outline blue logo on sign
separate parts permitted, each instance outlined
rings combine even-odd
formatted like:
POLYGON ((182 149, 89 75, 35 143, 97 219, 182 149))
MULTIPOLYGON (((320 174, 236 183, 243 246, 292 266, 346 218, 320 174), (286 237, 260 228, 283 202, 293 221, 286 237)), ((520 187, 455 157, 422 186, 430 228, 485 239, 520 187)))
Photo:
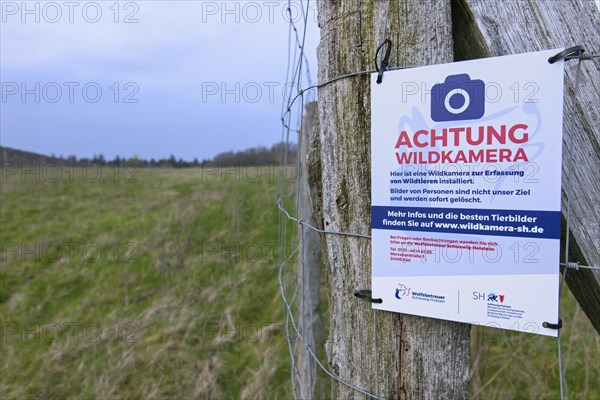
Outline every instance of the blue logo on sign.
POLYGON ((411 288, 410 288, 403 284, 399 284, 399 286, 396 290, 395 293, 395 297, 398 299, 402 299, 402 297, 406 297, 410 296, 411 292, 411 288))
POLYGON ((437 122, 463 120, 468 120, 479 119, 484 115, 485 109, 485 83, 481 80, 471 80, 468 74, 448 75, 443 83, 437 84, 432 87, 431 96, 431 116, 432 120, 437 122))

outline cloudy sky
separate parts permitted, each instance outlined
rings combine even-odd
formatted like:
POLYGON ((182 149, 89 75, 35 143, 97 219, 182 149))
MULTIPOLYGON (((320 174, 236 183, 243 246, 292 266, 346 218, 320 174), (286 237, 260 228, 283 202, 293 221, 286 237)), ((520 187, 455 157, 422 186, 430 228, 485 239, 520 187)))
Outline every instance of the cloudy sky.
MULTIPOLYGON (((287 1, 152 1, 41 2, 1 1, 0 68, 2 95, 0 101, 0 145, 47 154, 86 157, 101 153, 110 159, 115 156, 166 157, 172 154, 187 160, 209 158, 222 151, 243 149, 259 145, 270 146, 281 138, 280 118, 288 55, 288 26, 287 1)), ((316 81, 316 49, 318 38, 315 3, 308 5, 307 55, 316 81)), ((301 27, 303 23, 299 3, 292 3, 292 19, 301 27)))

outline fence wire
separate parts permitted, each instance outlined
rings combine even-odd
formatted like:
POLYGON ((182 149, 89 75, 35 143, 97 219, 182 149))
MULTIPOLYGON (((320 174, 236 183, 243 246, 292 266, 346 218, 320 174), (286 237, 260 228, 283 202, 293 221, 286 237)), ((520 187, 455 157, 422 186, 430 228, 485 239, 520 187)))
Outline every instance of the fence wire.
MULTIPOLYGON (((301 271, 305 271, 303 256, 298 260, 298 249, 303 249, 302 235, 298 235, 297 225, 320 233, 370 239, 370 234, 337 231, 320 229, 296 217, 289 212, 290 207, 298 211, 298 197, 299 184, 302 173, 299 156, 294 163, 297 174, 292 180, 288 174, 290 155, 291 135, 296 134, 298 139, 297 148, 301 146, 304 110, 307 103, 316 100, 315 90, 325 86, 351 77, 376 73, 375 69, 348 73, 320 83, 313 83, 309 62, 305 52, 306 37, 308 26, 308 14, 311 0, 300 2, 302 16, 299 27, 292 17, 292 0, 288 0, 287 12, 289 16, 287 65, 286 70, 286 90, 281 110, 281 135, 282 151, 280 160, 281 166, 277 192, 278 224, 278 282, 285 309, 285 328, 287 344, 290 356, 290 380, 294 399, 304 399, 312 396, 303 385, 308 381, 309 387, 315 387, 315 375, 310 373, 307 380, 302 378, 304 371, 299 370, 297 356, 300 349, 331 379, 357 392, 374 399, 380 399, 379 374, 377 362, 376 326, 376 311, 373 309, 373 327, 374 341, 373 356, 376 368, 375 381, 376 394, 370 392, 340 378, 326 368, 304 336, 303 329, 312 329, 298 324, 296 313, 298 296, 302 300, 303 292, 302 287, 303 279, 294 275, 293 270, 297 262, 302 262, 301 271), (298 236, 299 245, 288 255, 285 244, 289 242, 288 235, 298 236), (288 200, 294 197, 297 199, 293 205, 288 200)), ((565 247, 565 262, 561 264, 564 268, 559 289, 559 319, 560 317, 560 301, 568 269, 578 269, 583 268, 599 270, 600 267, 580 265, 569 258, 569 236, 567 233, 565 247)), ((587 54, 566 59, 578 58, 574 88, 574 97, 578 96, 581 64, 582 60, 599 60, 600 54, 587 54)), ((562 362, 561 337, 560 330, 557 340, 561 400, 565 398, 565 375, 562 362)), ((568 234, 571 221, 571 207, 570 200, 573 196, 573 189, 571 184, 567 181, 566 222, 568 234)), ((567 142, 566 150, 568 162, 567 171, 574 169, 571 134, 567 142)), ((584 2, 584 9, 580 16, 579 43, 583 43, 584 35, 583 25, 588 2, 584 2)), ((388 71, 418 67, 416 66, 388 67, 388 71)), ((383 37, 387 34, 388 16, 386 15, 384 24, 383 37)), ((389 0, 386 12, 389 13, 389 0)))
MULTIPOLYGON (((290 380, 294 399, 311 397, 309 386, 314 388, 316 376, 309 374, 303 377, 304 371, 299 370, 297 357, 299 350, 304 351, 314 364, 331 379, 371 398, 379 399, 379 397, 338 377, 327 368, 317 355, 317 349, 311 348, 301 329, 311 329, 298 323, 298 303, 303 295, 301 277, 294 276, 293 270, 297 262, 303 262, 302 257, 298 258, 298 249, 287 255, 284 243, 289 243, 288 235, 297 235, 297 225, 320 233, 371 238, 366 234, 332 231, 319 229, 295 217, 298 209, 298 185, 302 173, 298 158, 294 169, 299 173, 293 180, 287 175, 290 159, 289 148, 294 135, 298 134, 298 147, 300 147, 303 128, 303 115, 306 104, 316 97, 314 93, 320 85, 313 84, 310 68, 305 52, 305 48, 310 0, 302 4, 302 18, 298 25, 293 18, 289 18, 288 39, 288 56, 286 71, 286 85, 288 89, 282 104, 281 122, 282 126, 281 137, 282 146, 280 178, 277 193, 277 206, 279 210, 279 223, 278 282, 285 309, 285 329, 290 361, 290 380), (296 200, 293 205, 290 199, 295 195, 296 200), (287 209, 296 209, 292 213, 287 209), (307 381, 309 387, 304 387, 307 381)), ((326 84, 355 75, 368 74, 375 71, 364 71, 332 80, 326 84)), ((291 13, 291 0, 288 0, 288 13, 291 13)), ((303 248, 301 236, 299 249, 303 248)), ((306 266, 302 264, 302 272, 306 266)))

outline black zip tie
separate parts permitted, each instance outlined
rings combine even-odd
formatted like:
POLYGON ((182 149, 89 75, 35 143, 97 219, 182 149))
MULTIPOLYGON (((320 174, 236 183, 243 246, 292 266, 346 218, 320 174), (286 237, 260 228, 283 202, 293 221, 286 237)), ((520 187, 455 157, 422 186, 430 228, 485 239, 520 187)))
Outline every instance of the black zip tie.
POLYGON ((391 39, 386 39, 377 49, 375 57, 375 68, 378 73, 377 84, 381 84, 382 82, 384 72, 387 70, 389 63, 389 59, 391 51, 392 43, 391 39), (378 64, 379 53, 386 44, 387 46, 384 55, 383 59, 380 67, 378 64))
POLYGON ((380 304, 384 301, 380 298, 375 299, 371 297, 372 295, 372 291, 370 290, 355 290, 354 295, 360 299, 368 301, 373 303, 377 303, 380 304))
POLYGON ((586 49, 581 45, 577 45, 566 49, 558 53, 554 56, 549 58, 548 61, 551 65, 552 64, 559 60, 563 58, 567 60, 578 58, 582 56, 586 49))
POLYGON ((562 328, 562 319, 559 319, 559 320, 558 324, 554 324, 547 322, 543 322, 542 325, 544 328, 558 330, 562 328))

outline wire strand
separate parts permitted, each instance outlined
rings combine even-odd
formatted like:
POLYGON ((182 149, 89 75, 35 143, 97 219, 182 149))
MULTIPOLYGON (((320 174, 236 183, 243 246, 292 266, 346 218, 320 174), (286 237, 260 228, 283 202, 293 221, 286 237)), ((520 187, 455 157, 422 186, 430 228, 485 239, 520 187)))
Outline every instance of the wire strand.
POLYGON ((286 318, 290 323, 296 334, 298 339, 304 344, 306 349, 317 364, 325 373, 338 382, 354 390, 372 398, 379 399, 378 396, 356 386, 334 375, 326 368, 322 364, 314 352, 306 342, 304 337, 300 332, 295 321, 292 310, 292 307, 287 298, 282 280, 283 271, 285 268, 285 263, 282 263, 279 267, 279 271, 278 278, 281 295, 285 304, 286 312, 288 317, 286 318))
MULTIPOLYGON (((298 253, 296 248, 289 256, 282 247, 282 243, 287 243, 289 231, 287 221, 297 222, 301 227, 300 236, 305 228, 321 233, 336 234, 350 236, 370 237, 369 235, 353 234, 345 232, 327 231, 317 228, 293 216, 286 208, 285 201, 291 195, 296 194, 295 207, 298 211, 298 185, 295 186, 295 191, 288 192, 288 184, 287 173, 284 167, 289 162, 290 137, 291 133, 298 133, 300 146, 303 120, 302 113, 306 99, 311 98, 310 94, 311 88, 323 87, 324 84, 315 85, 311 82, 310 70, 304 49, 306 36, 307 18, 309 4, 307 1, 305 10, 302 6, 303 27, 299 29, 293 22, 291 17, 288 32, 288 64, 286 68, 286 82, 292 82, 282 104, 281 120, 282 128, 281 134, 282 140, 282 147, 280 157, 282 167, 280 171, 277 195, 278 217, 279 221, 278 238, 280 246, 278 254, 278 282, 285 309, 286 337, 290 359, 290 380, 294 399, 303 399, 313 395, 310 391, 314 381, 309 371, 303 370, 303 365, 298 364, 296 358, 302 344, 310 360, 331 379, 359 393, 372 398, 379 397, 340 378, 327 369, 319 359, 312 348, 308 343, 296 321, 294 315, 295 303, 299 303, 302 308, 304 290, 299 282, 292 286, 288 287, 287 266, 294 263, 293 257, 298 253), (307 85, 303 87, 303 75, 302 71, 306 71, 306 78, 307 85)), ((346 78, 347 77, 337 77, 326 84, 346 78)), ((288 0, 288 13, 290 13, 291 0, 288 0)), ((301 248, 304 244, 301 235, 300 240, 301 248)), ((347 76, 360 75, 354 73, 347 76)), ((299 166, 299 158, 295 166, 299 166)))
MULTIPOLYGON (((299 253, 297 248, 288 255, 283 244, 287 243, 289 221, 299 224, 302 229, 294 231, 299 237, 300 248, 304 247, 303 234, 306 228, 322 234, 371 239, 369 234, 320 229, 294 216, 286 209, 285 201, 295 194, 296 198, 295 207, 298 212, 299 185, 287 194, 287 173, 285 168, 289 160, 290 134, 298 134, 298 149, 302 146, 303 113, 305 102, 314 99, 313 91, 324 88, 334 83, 358 76, 370 75, 376 73, 376 69, 353 72, 331 78, 319 83, 313 83, 309 64, 305 50, 310 0, 306 1, 306 9, 302 6, 301 28, 295 25, 291 13, 291 0, 288 0, 289 25, 288 32, 288 48, 286 72, 286 83, 291 83, 285 94, 281 109, 281 141, 282 145, 280 157, 281 167, 277 192, 278 222, 278 239, 280 247, 278 253, 278 283, 285 310, 285 325, 286 339, 290 356, 290 380, 294 399, 311 398, 315 380, 310 366, 308 371, 298 368, 297 355, 304 348, 310 361, 333 380, 355 391, 371 398, 380 399, 379 365, 377 343, 377 313, 373 308, 373 345, 374 379, 375 394, 356 386, 333 373, 324 366, 305 337, 306 329, 305 325, 298 326, 294 314, 294 307, 299 301, 301 311, 304 306, 304 278, 292 285, 286 272, 288 265, 293 265, 295 256, 299 253), (304 374, 308 374, 308 381, 303 379, 304 374), (310 386, 305 388, 305 382, 310 386)), ((566 191, 567 235, 565 247, 565 266, 559 286, 559 298, 558 313, 560 318, 560 303, 568 268, 587 268, 599 271, 600 267, 578 265, 569 261, 571 212, 572 183, 568 180, 566 191)), ((559 329, 558 338, 558 350, 561 398, 565 398, 566 389, 561 346, 561 335, 559 329)), ((575 80, 575 97, 577 97, 580 78, 581 61, 599 59, 599 54, 583 54, 577 57, 570 57, 564 60, 578 58, 577 70, 575 80)), ((570 158, 567 164, 567 172, 573 171, 572 133, 566 142, 566 150, 570 158)), ((391 1, 388 0, 382 35, 383 41, 387 34, 391 1)), ((580 21, 579 44, 584 40, 583 17, 586 13, 584 8, 580 21)), ((402 70, 421 66, 420 65, 388 67, 387 71, 402 70)), ((302 259, 301 272, 303 276, 306 267, 302 259)), ((303 172, 298 168, 298 183, 303 172)), ((300 160, 297 156, 296 167, 300 167, 300 160)))

